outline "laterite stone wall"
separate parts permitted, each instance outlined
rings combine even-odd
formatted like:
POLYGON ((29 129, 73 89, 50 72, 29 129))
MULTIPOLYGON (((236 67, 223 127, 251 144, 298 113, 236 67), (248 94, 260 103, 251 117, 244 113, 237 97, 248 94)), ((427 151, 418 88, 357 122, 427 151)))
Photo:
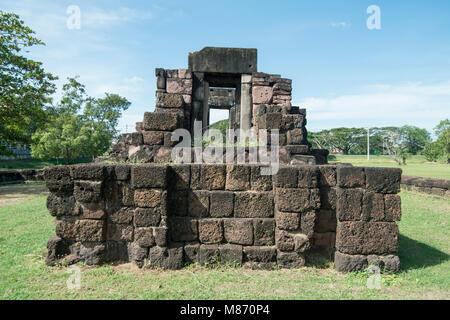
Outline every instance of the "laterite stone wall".
POLYGON ((397 254, 398 234, 397 222, 401 214, 399 192, 401 170, 392 169, 326 165, 320 166, 283 166, 275 176, 262 176, 258 165, 174 165, 152 164, 135 165, 127 164, 91 164, 87 165, 46 167, 44 175, 50 193, 47 203, 50 214, 55 216, 56 235, 48 241, 47 264, 85 262, 93 265, 108 262, 133 262, 141 267, 145 266, 178 269, 195 262, 206 264, 233 262, 252 269, 297 268, 306 265, 316 252, 335 253, 335 267, 341 271, 363 270, 370 262, 382 266, 389 272, 398 271, 399 265, 397 254))

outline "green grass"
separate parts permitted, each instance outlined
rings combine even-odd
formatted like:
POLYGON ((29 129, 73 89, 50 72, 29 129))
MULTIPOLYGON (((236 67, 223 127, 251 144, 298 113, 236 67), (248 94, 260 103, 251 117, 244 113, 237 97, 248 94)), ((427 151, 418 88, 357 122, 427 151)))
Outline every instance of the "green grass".
MULTIPOLYGON (((7 170, 30 169, 42 169, 45 167, 55 165, 64 164, 60 161, 53 160, 45 161, 33 159, 28 159, 26 160, 0 160, 0 170, 7 170)), ((92 159, 80 159, 75 162, 80 163, 90 162, 92 159)))
POLYGON ((366 288, 367 275, 363 273, 340 274, 331 268, 318 268, 310 267, 294 270, 253 271, 228 267, 209 269, 197 266, 191 266, 185 269, 176 271, 150 270, 138 270, 130 265, 91 267, 80 265, 82 273, 80 290, 68 290, 66 282, 70 275, 64 267, 46 267, 44 261, 46 240, 54 234, 53 218, 49 215, 45 206, 45 196, 38 196, 23 203, 0 207, 0 299, 450 299, 450 221, 449 217, 450 211, 448 200, 431 198, 431 196, 402 191, 403 218, 399 225, 401 231, 399 254, 402 265, 402 271, 396 275, 382 275, 381 291, 366 288))
POLYGON ((370 160, 367 160, 367 155, 329 155, 329 163, 339 162, 342 163, 350 163, 356 166, 392 167, 401 168, 403 171, 403 175, 425 177, 443 179, 450 179, 450 164, 440 163, 427 162, 423 156, 414 156, 406 160, 407 165, 399 165, 388 156, 384 155, 370 156, 370 160))

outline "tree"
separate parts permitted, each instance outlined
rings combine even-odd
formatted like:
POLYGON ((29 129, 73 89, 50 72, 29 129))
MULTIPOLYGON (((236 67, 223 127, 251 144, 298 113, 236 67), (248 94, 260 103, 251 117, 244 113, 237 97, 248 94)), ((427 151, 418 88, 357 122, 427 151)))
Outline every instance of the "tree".
POLYGON ((76 78, 69 78, 68 83, 63 86, 63 95, 59 104, 51 109, 50 115, 50 120, 44 128, 37 130, 33 136, 32 151, 32 156, 41 159, 49 159, 54 158, 63 160, 67 163, 71 163, 76 159, 83 156, 92 158, 101 155, 107 151, 110 146, 112 139, 117 137, 118 133, 116 129, 117 124, 123 110, 128 109, 130 103, 127 99, 116 94, 110 94, 106 93, 104 98, 98 99, 87 96, 85 90, 85 86, 78 82, 76 78))
POLYGON ((430 133, 425 129, 420 128, 413 126, 406 125, 401 128, 401 134, 405 142, 408 153, 415 155, 422 151, 425 147, 431 140, 430 133))
POLYGON ((436 142, 435 141, 436 147, 440 155, 441 156, 445 158, 447 163, 450 163, 450 123, 449 119, 447 119, 442 121, 434 128, 434 132, 435 134, 438 138, 436 142))
MULTIPOLYGON (((44 124, 47 119, 46 107, 52 102, 50 96, 55 92, 55 86, 52 81, 58 78, 44 71, 42 63, 26 58, 21 54, 28 52, 27 48, 37 45, 45 45, 42 41, 33 36, 35 32, 25 25, 16 14, 0 11, 0 141, 10 144, 15 143, 27 143, 31 141, 32 130, 44 124)), ((0 154, 8 154, 5 146, 0 145, 0 154)))

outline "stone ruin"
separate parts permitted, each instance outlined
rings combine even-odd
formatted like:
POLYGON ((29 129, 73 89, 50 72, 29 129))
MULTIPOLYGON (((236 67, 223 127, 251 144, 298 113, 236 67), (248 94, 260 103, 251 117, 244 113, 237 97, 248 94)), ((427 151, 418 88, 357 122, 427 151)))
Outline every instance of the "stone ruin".
POLYGON ((335 269, 343 272, 363 270, 373 263, 386 272, 395 272, 399 270, 397 221, 401 218, 400 188, 401 170, 390 168, 355 167, 341 164, 326 164, 327 151, 311 149, 307 139, 305 110, 291 105, 292 80, 257 72, 256 49, 205 48, 189 55, 189 68, 174 70, 157 69, 156 112, 146 112, 142 123, 137 124, 135 133, 127 134, 113 147, 113 158, 118 161, 78 165, 49 167, 44 170, 44 177, 50 194, 46 203, 51 215, 56 217, 56 236, 48 240, 47 264, 84 262, 90 265, 106 263, 134 262, 140 267, 146 266, 177 269, 191 263, 209 264, 231 262, 253 269, 294 268, 317 262, 318 256, 334 260, 335 269), (280 130, 280 159, 284 163, 275 175, 262 175, 260 164, 176 164, 170 162, 171 149, 175 146, 170 136, 177 127, 192 130, 194 121, 201 121, 203 129, 209 127, 209 112, 211 108, 228 109, 230 116, 230 128, 247 128, 254 127, 280 130))

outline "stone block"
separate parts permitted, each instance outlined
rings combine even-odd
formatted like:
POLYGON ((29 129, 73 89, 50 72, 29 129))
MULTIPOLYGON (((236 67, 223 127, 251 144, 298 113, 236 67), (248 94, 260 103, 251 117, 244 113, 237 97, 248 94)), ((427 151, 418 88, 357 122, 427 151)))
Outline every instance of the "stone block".
POLYGON ((366 184, 367 190, 380 193, 391 194, 397 194, 400 190, 400 185, 402 169, 392 168, 365 167, 366 179, 366 184))
POLYGON ((203 244, 201 246, 200 244, 199 255, 199 261, 201 265, 214 265, 219 263, 220 262, 220 258, 219 247, 217 244, 211 244, 207 245, 203 244))
POLYGON ((195 243, 186 243, 184 246, 184 256, 185 262, 190 264, 193 263, 200 262, 199 257, 200 245, 201 244, 193 242, 195 243))
POLYGON ((107 240, 120 241, 125 241, 129 242, 133 241, 133 235, 134 233, 133 226, 128 224, 121 224, 111 223, 107 225, 107 240))
POLYGON ((320 172, 320 186, 335 187, 337 182, 336 170, 336 166, 324 165, 320 165, 322 166, 318 166, 318 168, 320 172))
POLYGON ((168 78, 166 81, 166 89, 167 93, 174 93, 183 95, 184 94, 192 94, 192 87, 193 83, 192 79, 182 79, 168 78))
POLYGON ((234 213, 235 217, 244 218, 266 218, 273 217, 274 214, 273 209, 273 196, 271 192, 236 192, 235 195, 235 208, 234 213))
POLYGON ((298 186, 298 167, 291 166, 288 166, 284 167, 280 167, 277 173, 274 177, 273 179, 274 183, 274 186, 278 188, 297 188, 298 186))
POLYGON ((388 273, 395 273, 399 271, 400 269, 400 261, 398 256, 396 255, 376 256, 378 255, 368 255, 367 258, 368 265, 371 266, 371 265, 376 266, 380 268, 381 272, 388 273))
POLYGON ((243 247, 239 245, 226 244, 224 245, 219 245, 219 250, 220 262, 223 263, 229 263, 241 265, 243 260, 243 247))
POLYGON ((128 244, 128 256, 129 254, 128 260, 131 261, 135 262, 138 267, 143 267, 144 263, 144 260, 148 258, 149 254, 149 249, 145 247, 141 247, 135 243, 133 242, 132 242, 128 244))
POLYGON ((363 189, 345 189, 337 188, 337 203, 336 208, 339 221, 357 221, 361 220, 362 216, 362 209, 363 189))
POLYGON ((281 113, 265 113, 261 118, 259 124, 259 129, 280 129, 281 127, 282 117, 281 113))
POLYGON ((218 218, 219 217, 229 217, 233 216, 234 206, 234 195, 232 192, 220 191, 213 191, 210 195, 210 216, 218 218))
POLYGON ((327 209, 334 210, 336 209, 337 197, 337 188, 333 187, 329 188, 330 187, 324 187, 320 188, 320 196, 321 208, 327 209))
POLYGON ((70 172, 70 166, 53 166, 51 167, 46 167, 44 170, 44 178, 46 182, 46 185, 50 192, 54 193, 63 194, 71 194, 74 188, 74 184, 70 172))
POLYGON ((208 217, 209 215, 209 204, 210 200, 209 196, 209 192, 205 191, 190 191, 188 194, 188 216, 200 218, 208 217))
POLYGON ((253 224, 251 219, 227 219, 223 221, 224 225, 224 234, 225 240, 229 243, 244 245, 253 245, 253 224))
POLYGON ((225 189, 226 175, 226 165, 212 165, 206 164, 201 166, 201 175, 200 179, 201 183, 203 189, 212 190, 221 190, 225 189))
POLYGON ((106 218, 106 214, 103 203, 85 203, 87 204, 79 205, 76 209, 82 212, 82 214, 83 218, 88 219, 104 219, 106 218))
POLYGON ((48 251, 46 259, 46 265, 50 266, 54 266, 57 262, 57 260, 69 254, 70 254, 69 243, 69 242, 56 236, 50 238, 47 242, 47 249, 48 251))
POLYGON ((294 240, 294 251, 297 252, 301 253, 305 252, 311 248, 311 243, 310 238, 308 235, 300 233, 296 233, 298 234, 294 234, 293 238, 294 240))
POLYGON ((301 188, 316 188, 318 187, 319 175, 318 167, 314 166, 299 166, 298 169, 298 187, 301 188))
POLYGON ((163 247, 155 246, 150 248, 149 254, 150 266, 154 268, 160 268, 174 270, 180 269, 184 266, 183 253, 183 245, 181 244, 175 243, 168 247, 163 247))
POLYGON ((139 189, 134 192, 134 202, 137 207, 148 208, 161 208, 161 212, 165 213, 165 209, 167 205, 167 191, 156 189, 139 189))
POLYGON ((306 261, 304 255, 296 252, 286 252, 278 251, 277 256, 277 265, 281 268, 299 268, 305 266, 306 261))
POLYGON ((189 218, 181 217, 170 218, 170 229, 171 237, 174 242, 185 241, 194 241, 198 240, 198 227, 197 220, 189 218))
POLYGON ((149 227, 137 227, 139 228, 135 228, 135 235, 134 233, 135 242, 141 247, 150 247, 154 245, 155 245, 155 239, 153 233, 153 229, 149 227))
POLYGON ((299 128, 295 128, 297 129, 294 129, 287 131, 286 136, 288 145, 300 145, 304 144, 305 140, 304 129, 299 128))
POLYGON ((273 246, 275 243, 275 227, 276 229, 275 219, 253 219, 254 235, 254 246, 273 246))
POLYGON ((351 255, 345 254, 337 251, 335 252, 334 265, 336 270, 340 272, 346 272, 363 271, 368 267, 367 257, 363 255, 351 255))
POLYGON ((142 131, 143 139, 143 143, 147 145, 163 145, 164 141, 164 132, 162 131, 142 131))
POLYGON ((248 247, 244 247, 243 251, 244 253, 244 261, 249 262, 272 262, 276 261, 277 253, 277 251, 275 247, 271 246, 252 246, 248 247))
POLYGON ((294 236, 290 233, 286 231, 282 230, 276 229, 275 236, 276 248, 282 251, 293 251, 295 247, 294 238, 294 236))
POLYGON ((153 233, 155 240, 155 244, 158 246, 162 247, 166 247, 168 242, 168 228, 164 227, 154 227, 156 228, 151 228, 153 229, 153 233))
POLYGON ((180 123, 179 117, 175 114, 168 112, 145 112, 144 115, 143 126, 145 131, 172 131, 178 128, 180 123))
POLYGON ((223 228, 221 219, 200 219, 198 222, 199 235, 199 239, 201 243, 207 244, 211 244, 220 243, 223 238, 223 228))
POLYGON ((183 96, 180 94, 166 93, 158 92, 156 95, 156 106, 159 108, 183 108, 184 104, 183 96))
POLYGON ((313 235, 317 219, 317 215, 315 210, 310 210, 301 213, 301 223, 300 221, 301 229, 302 233, 307 235, 308 237, 312 237, 313 235))
POLYGON ((80 213, 77 209, 76 202, 74 196, 53 194, 51 193, 47 198, 47 207, 51 215, 56 217, 65 216, 70 216, 77 215, 80 213))
POLYGON ((369 220, 374 221, 385 221, 384 195, 379 193, 369 192, 364 192, 362 204, 362 220, 369 221, 369 220))
POLYGON ((143 165, 133 166, 131 173, 131 179, 132 187, 136 189, 145 188, 160 188, 164 189, 167 187, 168 173, 168 166, 159 164, 145 164, 143 165))
POLYGON ((273 88, 268 86, 253 86, 252 91, 252 95, 253 103, 256 104, 267 104, 271 103, 273 95, 273 88))
POLYGON ((122 181, 125 181, 130 179, 131 173, 131 165, 123 164, 116 164, 118 165, 114 165, 115 175, 115 179, 122 181))
POLYGON ((228 165, 226 168, 226 187, 225 185, 226 190, 238 191, 241 190, 246 190, 250 189, 250 177, 251 167, 246 165, 228 165))
POLYGON ((364 168, 360 167, 346 166, 338 166, 336 170, 337 170, 337 186, 344 188, 350 188, 365 187, 365 177, 364 168))
POLYGON ((89 220, 78 220, 75 222, 76 240, 84 242, 100 242, 105 240, 106 226, 105 222, 101 220, 89 220))
POLYGON ((83 203, 87 203, 100 201, 102 197, 103 185, 103 181, 75 181, 74 188, 74 196, 77 201, 83 203))
POLYGON ((169 192, 169 200, 168 204, 169 210, 169 215, 174 216, 186 216, 188 212, 188 191, 171 191, 173 192, 169 192))
POLYGON ((276 224, 279 229, 286 230, 295 230, 299 228, 300 224, 300 214, 298 213, 278 212, 277 211, 276 218, 276 224))
POLYGON ((170 187, 174 189, 175 190, 185 190, 189 189, 190 183, 189 185, 191 171, 190 169, 190 165, 178 164, 180 165, 171 165, 169 172, 170 180, 169 178, 170 183, 170 187))
POLYGON ((161 220, 161 214, 160 210, 157 209, 159 208, 135 208, 137 209, 133 210, 134 216, 134 225, 137 227, 143 227, 158 226, 161 220))
POLYGON ((71 166, 71 175, 73 180, 87 180, 102 181, 105 177, 105 166, 101 164, 81 164, 77 165, 71 166))
POLYGON ((261 167, 257 166, 251 166, 251 175, 250 179, 251 187, 252 190, 261 191, 268 191, 272 190, 272 176, 270 175, 261 175, 261 167))
POLYGON ((77 237, 77 231, 75 227, 75 221, 73 220, 69 220, 57 219, 55 223, 55 225, 56 235, 61 238, 68 240, 75 240, 77 237))
POLYGON ((288 212, 303 212, 311 209, 315 209, 320 207, 320 194, 318 189, 276 189, 276 193, 275 200, 277 207, 279 211, 288 212))
POLYGON ((336 248, 339 252, 349 254, 383 254, 396 253, 398 248, 398 225, 394 222, 370 222, 350 221, 348 222, 339 222, 337 226, 336 239, 336 248))
POLYGON ((401 219, 401 199, 399 195, 390 194, 386 194, 384 197, 385 221, 400 221, 401 219))

